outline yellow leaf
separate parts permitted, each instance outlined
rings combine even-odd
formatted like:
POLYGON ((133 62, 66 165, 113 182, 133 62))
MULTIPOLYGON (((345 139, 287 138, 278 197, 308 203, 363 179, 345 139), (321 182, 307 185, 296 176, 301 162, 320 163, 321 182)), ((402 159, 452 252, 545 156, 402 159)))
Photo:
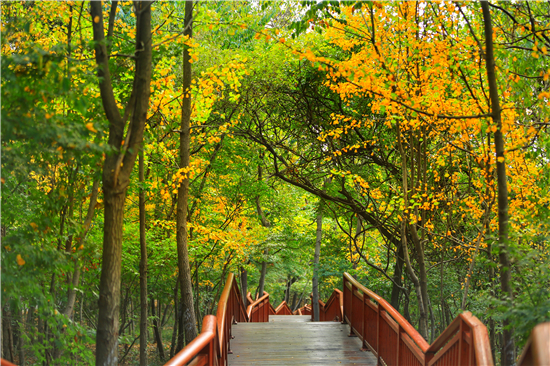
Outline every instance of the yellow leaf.
POLYGON ((94 127, 93 123, 91 122, 90 122, 86 124, 86 128, 90 131, 96 133, 97 133, 97 131, 94 127))
POLYGON ((503 163, 505 160, 505 158, 503 157, 498 157, 497 159, 499 163, 503 163))
POLYGON ((25 261, 21 256, 19 253, 16 258, 17 262, 19 266, 23 266, 26 262, 25 261))
POLYGON ((95 16, 94 19, 94 23, 99 23, 100 19, 100 17, 99 16, 95 16))

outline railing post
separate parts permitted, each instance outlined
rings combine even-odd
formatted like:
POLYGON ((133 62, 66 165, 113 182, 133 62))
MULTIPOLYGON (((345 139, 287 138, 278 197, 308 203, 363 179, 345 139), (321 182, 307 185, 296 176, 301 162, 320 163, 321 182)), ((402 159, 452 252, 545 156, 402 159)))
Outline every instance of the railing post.
POLYGON ((458 365, 462 365, 462 357, 463 339, 463 321, 464 320, 460 319, 459 328, 459 339, 458 358, 458 365))
POLYGON ((380 341, 380 325, 381 311, 381 307, 379 301, 377 304, 377 315, 376 320, 377 318, 377 322, 376 333, 377 331, 376 339, 376 343, 377 361, 377 365, 380 365, 380 348, 381 350, 380 341))
POLYGON ((365 352, 368 348, 366 346, 366 329, 365 325, 366 317, 366 307, 368 306, 366 302, 368 297, 366 293, 363 293, 362 309, 361 326, 361 335, 363 339, 362 340, 362 346, 361 350, 365 352))
POLYGON ((396 353, 397 351, 396 358, 396 364, 399 365, 400 348, 401 332, 401 327, 399 323, 397 323, 397 338, 396 353))
POLYGON ((214 364, 213 345, 216 340, 216 337, 215 337, 209 342, 208 357, 208 365, 211 366, 218 366, 214 364))
POLYGON ((350 330, 349 337, 351 337, 355 335, 353 332, 353 319, 354 315, 355 315, 353 311, 353 307, 355 287, 352 283, 351 285, 351 289, 350 302, 350 314, 349 318, 350 322, 350 330))
POLYGON ((342 314, 342 318, 341 320, 342 324, 345 324, 346 320, 346 299, 347 285, 346 286, 347 281, 345 275, 343 277, 343 305, 344 303, 342 314))

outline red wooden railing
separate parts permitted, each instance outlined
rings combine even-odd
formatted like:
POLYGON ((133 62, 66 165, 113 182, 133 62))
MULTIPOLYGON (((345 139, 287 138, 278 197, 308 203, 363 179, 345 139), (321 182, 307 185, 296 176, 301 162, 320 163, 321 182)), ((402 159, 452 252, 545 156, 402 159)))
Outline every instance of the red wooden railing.
POLYGON ((286 302, 286 301, 283 300, 279 306, 275 309, 275 315, 293 315, 292 311, 286 302))
POLYGON ((269 320, 270 307, 271 307, 269 300, 269 294, 266 292, 264 292, 264 295, 258 299, 248 306, 247 311, 248 318, 250 322, 268 322, 269 320))
MULTIPOLYGON (((177 354, 166 365, 170 366, 191 365, 196 366, 200 365, 219 366, 227 364, 227 356, 230 351, 231 328, 232 324, 239 322, 249 322, 249 316, 245 309, 234 274, 229 273, 224 289, 220 297, 216 316, 210 315, 204 317, 202 330, 200 335, 177 354)), ((259 307, 253 304, 249 306, 249 310, 254 313, 254 309, 259 307)), ((267 304, 269 301, 269 295, 267 295, 267 304)), ((264 299, 264 307, 268 308, 265 304, 264 299)))
POLYGON ((302 307, 294 311, 294 315, 310 315, 312 314, 312 310, 311 306, 306 304, 302 307))
MULTIPOLYGON (((326 303, 320 300, 319 301, 319 321, 342 321, 343 317, 344 299, 342 291, 335 288, 329 299, 326 303)), ((311 311, 311 320, 314 321, 314 315, 311 311)))
POLYGON ((167 366, 183 365, 187 364, 196 366, 201 365, 217 365, 219 349, 218 331, 216 317, 212 315, 208 315, 204 317, 202 329, 201 333, 181 351, 168 361, 167 366))
POLYGON ((388 366, 406 365, 417 366, 442 366, 463 365, 492 366, 493 363, 488 335, 486 328, 479 320, 468 312, 461 313, 436 340, 430 347, 424 339, 404 317, 399 313, 385 300, 370 290, 361 285, 349 274, 345 272, 343 290, 343 318, 350 326, 350 330, 361 339, 364 346, 371 350, 378 359, 378 364, 384 364, 388 366))
POLYGON ((270 302, 269 313, 270 317, 272 315, 276 315, 275 307, 274 309, 272 305, 270 302))
MULTIPOLYGON (((336 289, 326 303, 320 302, 320 320, 325 321, 342 320, 350 325, 350 331, 361 339, 363 346, 371 350, 377 358, 378 365, 395 366, 399 365, 438 366, 464 365, 469 366, 494 366, 486 328, 478 319, 468 312, 461 313, 430 346, 400 313, 382 298, 356 281, 350 274, 344 272, 343 281, 343 292, 336 289)), ((268 292, 255 301, 248 297, 251 304, 245 309, 235 277, 231 272, 228 277, 218 304, 217 316, 209 315, 204 317, 202 330, 199 336, 190 343, 165 365, 171 366, 188 365, 222 366, 227 364, 227 356, 230 352, 231 326, 238 322, 268 322, 270 313, 288 314, 290 310, 284 301, 275 309, 270 305, 268 292)), ((550 322, 541 324, 534 328, 519 360, 518 366, 550 366, 550 322)), ((300 315, 311 315, 311 307, 307 305, 297 310, 300 315)), ((0 358, 0 366, 16 366, 12 363, 0 358)))
POLYGON ((519 359, 518 366, 545 366, 550 365, 550 322, 546 322, 538 325, 533 329, 526 345, 519 359))

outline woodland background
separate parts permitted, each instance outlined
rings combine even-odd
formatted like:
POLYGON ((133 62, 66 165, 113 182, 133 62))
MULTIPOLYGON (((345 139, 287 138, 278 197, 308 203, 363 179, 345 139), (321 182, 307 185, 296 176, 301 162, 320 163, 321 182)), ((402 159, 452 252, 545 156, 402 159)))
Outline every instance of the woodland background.
POLYGON ((550 320, 549 179, 550 2, 388 2, 282 1, 128 2, 1 2, 2 209, 2 356, 20 364, 106 364, 105 350, 116 349, 118 364, 162 364, 192 338, 204 315, 213 313, 227 274, 233 271, 253 296, 266 290, 275 306, 284 299, 294 308, 310 302, 310 294, 325 300, 347 272, 388 300, 431 342, 463 310, 469 310, 487 325, 497 362, 510 366, 534 324, 550 320), (107 319, 115 319, 115 329, 103 327, 107 319))

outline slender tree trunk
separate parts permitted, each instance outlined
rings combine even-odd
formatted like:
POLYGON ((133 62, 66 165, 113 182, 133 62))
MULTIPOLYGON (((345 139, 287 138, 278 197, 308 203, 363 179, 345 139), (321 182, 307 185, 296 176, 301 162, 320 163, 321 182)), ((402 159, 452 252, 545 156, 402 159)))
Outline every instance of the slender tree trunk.
POLYGON ((287 304, 288 305, 290 301, 290 296, 291 288, 292 284, 296 282, 297 278, 296 277, 292 277, 289 275, 285 291, 284 300, 287 304))
POLYGON ((180 281, 178 277, 174 290, 174 323, 173 327, 171 343, 170 352, 170 359, 174 357, 177 346, 177 336, 179 320, 178 290, 180 281))
MULTIPOLYGON (((196 319, 194 308, 193 290, 188 250, 188 229, 187 225, 188 215, 189 185, 189 173, 185 171, 183 180, 178 189, 177 214, 177 239, 178 265, 181 283, 182 309, 182 319, 185 335, 186 342, 192 341, 197 335, 196 319)), ((183 57, 183 92, 181 127, 180 140, 180 167, 187 170, 190 166, 190 139, 191 97, 190 93, 192 74, 189 50, 188 46, 184 46, 183 57)), ((185 1, 184 37, 192 38, 192 21, 193 1, 185 1)))
MULTIPOLYGON (((140 267, 140 365, 147 366, 148 362, 147 355, 147 342, 148 338, 147 331, 148 330, 147 323, 147 296, 147 272, 148 268, 147 257, 146 232, 145 222, 146 218, 145 203, 145 193, 143 187, 140 187, 139 196, 139 212, 140 248, 141 252, 140 267)), ((139 179, 140 183, 144 184, 144 154, 142 149, 139 156, 139 179)))
MULTIPOLYGON (((264 248, 264 259, 262 263, 260 278, 257 293, 257 298, 263 296, 265 284, 265 280, 267 269, 267 257, 269 253, 269 248, 264 248)), ((271 223, 267 219, 261 207, 260 202, 260 197, 256 195, 256 206, 257 212, 260 218, 262 226, 267 227, 271 227, 271 223)), ((258 170, 259 174, 257 179, 261 180, 261 168, 259 165, 258 170)))
MULTIPOLYGON (((72 286, 69 286, 67 297, 68 299, 67 304, 65 308, 64 313, 67 318, 72 319, 76 300, 76 288, 78 287, 81 273, 81 266, 77 257, 74 260, 74 269, 72 277, 72 286)), ((77 246, 80 247, 84 242, 84 240, 91 226, 95 211, 95 205, 96 207, 99 188, 99 181, 95 181, 92 186, 90 200, 86 217, 84 221, 84 229, 77 240, 77 246)))
POLYGON ((403 247, 400 243, 397 247, 397 252, 395 262, 395 266, 393 278, 395 283, 394 282, 392 286, 391 299, 391 304, 398 312, 400 305, 400 296, 401 290, 399 286, 402 286, 403 266, 404 261, 403 258, 403 247))
POLYGON ((267 270, 267 257, 269 252, 269 248, 265 248, 263 253, 264 255, 261 271, 257 295, 256 299, 257 299, 263 296, 264 292, 265 283, 265 279, 267 270))
POLYGON ((3 347, 2 357, 6 359, 7 361, 14 362, 14 356, 12 339, 11 334, 11 320, 9 315, 9 311, 4 308, 3 306, 2 311, 2 349, 3 347))
MULTIPOLYGON (((267 257, 269 253, 269 249, 265 247, 264 252, 264 260, 262 263, 261 273, 260 277, 259 284, 257 291, 257 298, 263 297, 265 282, 265 278, 267 270, 267 257)), ((260 201, 260 197, 258 194, 255 198, 256 206, 257 213, 260 219, 262 226, 267 227, 271 227, 271 223, 269 221, 266 217, 261 207, 260 201)), ((262 181, 262 169, 261 165, 258 165, 258 181, 262 181)), ((263 159, 263 155, 260 153, 260 159, 263 159)))
MULTIPOLYGON (((24 327, 22 309, 18 307, 16 314, 17 333, 18 339, 17 345, 19 362, 19 366, 24 366, 25 362, 24 342, 23 335, 24 331, 25 331, 24 327)), ((21 300, 20 303, 21 305, 21 300)))
POLYGON ((241 265, 240 269, 241 289, 241 295, 245 309, 248 305, 247 296, 248 287, 247 274, 247 270, 243 267, 241 265))
MULTIPOLYGON (((427 316, 421 281, 417 277, 412 268, 408 249, 407 236, 407 228, 412 226, 407 224, 406 212, 403 212, 401 222, 401 236, 404 258, 408 275, 414 285, 419 309, 419 333, 427 340, 427 316)), ((401 133, 399 123, 397 126, 398 139, 398 143, 401 155, 402 177, 403 194, 405 206, 403 211, 407 211, 408 195, 408 180, 407 157, 405 153, 401 139, 401 133)), ((417 253, 419 257, 419 262, 422 257, 419 256, 424 253, 417 253)))
POLYGON ((292 303, 290 307, 293 311, 294 311, 296 307, 297 296, 297 292, 294 292, 292 298, 292 303))
POLYGON ((316 219, 316 237, 314 257, 314 267, 312 283, 312 309, 314 316, 314 321, 320 321, 319 306, 319 293, 318 289, 319 279, 318 277, 320 253, 322 237, 323 210, 324 202, 321 199, 319 206, 319 208, 316 219))
POLYGON ((80 326, 84 325, 83 324, 83 308, 85 296, 84 292, 83 291, 81 295, 80 308, 80 326))
MULTIPOLYGON (((502 130, 502 124, 500 103, 499 99, 494 56, 493 39, 493 30, 490 9, 487 1, 481 1, 481 5, 483 14, 486 54, 485 55, 487 75, 491 105, 491 109, 492 119, 497 128, 494 134, 494 139, 496 160, 497 186, 498 196, 497 200, 498 204, 499 244, 500 278, 501 290, 505 300, 510 306, 513 298, 513 292, 511 284, 511 264, 509 256, 509 232, 508 223, 509 219, 508 206, 508 198, 507 179, 504 144, 504 138, 502 130)), ((513 337, 513 329, 510 328, 510 323, 508 319, 503 319, 503 339, 501 353, 501 362, 502 366, 510 366, 514 364, 515 343, 513 337)))
POLYGON ((165 357, 164 348, 162 341, 161 333, 160 333, 158 321, 160 314, 160 306, 155 307, 155 301, 152 297, 151 300, 151 312, 153 319, 153 324, 155 340, 159 354, 160 361, 163 362, 165 361, 165 357), (154 309, 157 308, 156 310, 154 309))
MULTIPOLYGON (((99 87, 104 110, 109 123, 109 144, 114 151, 106 155, 103 168, 104 216, 102 266, 99 290, 99 312, 96 336, 96 366, 116 365, 118 361, 118 342, 121 270, 122 233, 125 198, 131 175, 142 140, 149 102, 150 91, 152 47, 151 40, 151 1, 136 1, 134 5, 136 16, 136 49, 135 56, 136 62, 133 89, 124 116, 121 116, 112 87, 109 66, 109 55, 107 49, 104 28, 102 2, 90 2, 96 60, 98 67, 99 87), (130 122, 124 137, 126 123, 129 118, 130 122)), ((109 36, 111 36, 116 13, 117 2, 112 2, 109 23, 109 36)))

